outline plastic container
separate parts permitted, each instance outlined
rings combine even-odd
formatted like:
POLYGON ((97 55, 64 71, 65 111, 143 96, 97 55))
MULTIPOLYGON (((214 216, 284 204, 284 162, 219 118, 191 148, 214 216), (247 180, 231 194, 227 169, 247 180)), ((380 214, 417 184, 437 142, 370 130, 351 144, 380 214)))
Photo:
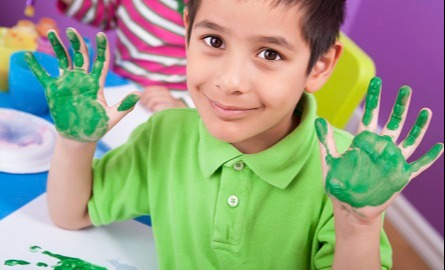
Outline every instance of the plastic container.
POLYGON ((5 109, 0 109, 0 172, 19 174, 38 173, 48 171, 49 169, 56 138, 56 132, 53 124, 39 117, 26 113, 15 110, 5 109))
POLYGON ((2 28, 0 31, 0 38, 1 36, 0 45, 0 92, 6 92, 9 90, 8 79, 10 58, 12 54, 18 51, 24 50, 28 50, 33 51, 37 48, 37 43, 34 35, 30 34, 25 31, 21 31, 17 29, 2 28))
MULTIPOLYGON (((47 114, 49 110, 45 96, 43 87, 28 66, 25 60, 25 51, 15 52, 11 57, 9 77, 9 90, 14 108, 19 110, 37 115, 47 114)), ((59 75, 59 71, 57 58, 42 52, 33 52, 40 65, 53 77, 57 77, 59 75)))

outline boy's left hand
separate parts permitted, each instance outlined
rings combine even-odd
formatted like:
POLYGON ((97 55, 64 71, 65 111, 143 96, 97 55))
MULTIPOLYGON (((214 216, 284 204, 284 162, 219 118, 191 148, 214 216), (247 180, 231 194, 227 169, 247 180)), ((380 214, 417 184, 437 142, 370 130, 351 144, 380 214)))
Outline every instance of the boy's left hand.
POLYGON ((415 161, 408 164, 407 160, 420 144, 430 122, 432 114, 429 109, 422 109, 414 125, 405 139, 397 145, 397 141, 405 121, 411 97, 411 89, 406 86, 401 88, 390 118, 380 136, 376 132, 381 90, 381 78, 375 78, 371 81, 368 91, 363 118, 357 134, 348 150, 342 154, 338 154, 334 140, 332 130, 326 120, 321 118, 316 120, 316 128, 321 150, 323 170, 326 191, 333 201, 335 207, 346 209, 357 221, 365 224, 377 221, 395 198, 411 180, 431 166, 440 156, 443 152, 443 144, 439 143, 435 145, 425 154, 415 161))

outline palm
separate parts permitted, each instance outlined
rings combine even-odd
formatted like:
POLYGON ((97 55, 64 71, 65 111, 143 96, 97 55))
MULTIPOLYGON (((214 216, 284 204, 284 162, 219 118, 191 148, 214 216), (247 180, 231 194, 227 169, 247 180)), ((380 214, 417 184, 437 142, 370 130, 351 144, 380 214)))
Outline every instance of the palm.
MULTIPOLYGON (((83 41, 75 30, 69 29, 67 33, 75 51, 74 56, 74 68, 71 68, 71 62, 64 47, 61 43, 58 37, 54 32, 50 32, 49 37, 58 58, 60 67, 62 74, 57 78, 50 77, 37 62, 32 54, 27 54, 27 60, 29 65, 45 89, 45 93, 48 103, 56 128, 61 135, 67 138, 83 142, 91 142, 99 140, 123 115, 118 115, 113 107, 108 107, 103 96, 103 86, 108 66, 108 45, 104 35, 98 37, 97 42, 98 50, 97 49, 98 56, 90 74, 86 71, 89 63, 83 41)), ((131 98, 134 103, 138 100, 131 98)))
POLYGON ((408 157, 412 154, 422 139, 430 120, 431 114, 429 110, 422 110, 414 126, 405 140, 400 145, 396 145, 397 138, 400 134, 406 115, 411 94, 411 90, 406 87, 401 89, 398 100, 391 117, 381 135, 371 132, 375 129, 380 93, 381 81, 376 77, 371 85, 368 94, 364 117, 358 134, 353 140, 349 149, 341 155, 337 153, 326 121, 322 119, 317 120, 317 133, 322 144, 323 164, 326 191, 333 199, 335 204, 340 204, 358 215, 360 219, 377 217, 388 207, 396 195, 400 193, 410 180, 428 168, 440 155, 443 150, 443 144, 436 144, 430 151, 418 160, 411 163, 407 162, 408 157))
POLYGON ((58 131, 66 137, 72 139, 77 139, 83 141, 96 141, 102 137, 106 132, 108 128, 108 117, 103 106, 97 100, 97 95, 99 88, 99 84, 98 79, 94 75, 85 73, 80 70, 66 71, 63 75, 47 85, 46 95, 51 113, 58 131))

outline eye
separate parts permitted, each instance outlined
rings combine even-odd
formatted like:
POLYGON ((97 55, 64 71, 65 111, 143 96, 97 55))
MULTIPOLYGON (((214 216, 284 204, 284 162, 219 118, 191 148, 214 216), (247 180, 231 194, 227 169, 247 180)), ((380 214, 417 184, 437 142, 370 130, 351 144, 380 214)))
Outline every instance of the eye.
POLYGON ((269 61, 276 61, 281 60, 283 59, 278 52, 277 52, 273 50, 268 49, 263 51, 259 54, 260 59, 261 58, 263 58, 269 61))
POLYGON ((224 43, 222 39, 218 37, 212 36, 208 36, 203 39, 206 44, 212 47, 217 48, 222 48, 224 47, 224 43))

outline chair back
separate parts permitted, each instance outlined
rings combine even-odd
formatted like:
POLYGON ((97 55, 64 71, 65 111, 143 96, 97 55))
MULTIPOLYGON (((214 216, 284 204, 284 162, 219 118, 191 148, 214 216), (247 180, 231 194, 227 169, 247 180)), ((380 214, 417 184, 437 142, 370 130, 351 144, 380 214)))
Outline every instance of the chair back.
POLYGON ((315 93, 318 105, 318 115, 328 120, 330 124, 338 128, 344 129, 356 109, 360 104, 364 98, 370 81, 376 74, 376 69, 373 60, 355 43, 343 33, 340 36, 340 41, 344 44, 344 49, 342 54, 333 73, 327 82, 320 90, 315 93))

